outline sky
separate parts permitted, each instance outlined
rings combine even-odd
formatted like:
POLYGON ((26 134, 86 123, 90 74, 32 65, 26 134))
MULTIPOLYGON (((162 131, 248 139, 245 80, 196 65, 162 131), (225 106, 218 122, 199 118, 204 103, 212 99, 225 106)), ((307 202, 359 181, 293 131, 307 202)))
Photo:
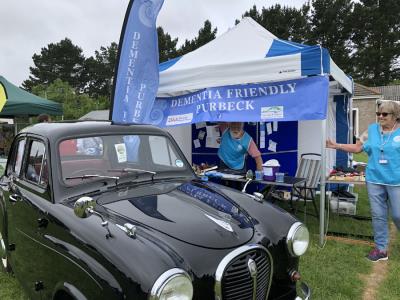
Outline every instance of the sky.
MULTIPOLYGON (((100 46, 108 46, 113 42, 118 42, 126 10, 129 0, 1 0, 0 11, 0 75, 18 86, 30 75, 29 67, 33 65, 32 54, 40 54, 41 49, 51 43, 56 43, 67 37, 71 39, 74 44, 82 48, 85 57, 93 56, 95 50, 99 50, 100 46)), ((174 38, 179 38, 178 43, 182 43, 186 39, 191 39, 197 35, 198 31, 203 25, 205 20, 209 19, 214 27, 218 27, 218 36, 233 26, 236 19, 240 19, 243 13, 255 4, 259 9, 277 4, 300 8, 307 0, 283 0, 279 1, 271 0, 164 0, 164 4, 158 17, 157 25, 160 26, 174 38)))

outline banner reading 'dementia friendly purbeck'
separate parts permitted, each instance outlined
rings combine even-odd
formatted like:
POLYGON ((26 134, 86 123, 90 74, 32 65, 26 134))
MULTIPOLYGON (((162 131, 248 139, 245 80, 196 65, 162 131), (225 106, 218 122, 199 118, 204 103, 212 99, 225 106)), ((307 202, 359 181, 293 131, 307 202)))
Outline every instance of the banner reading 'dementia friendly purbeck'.
POLYGON ((145 123, 151 111, 157 92, 159 80, 159 73, 158 66, 159 62, 158 51, 158 42, 156 26, 156 21, 158 13, 163 3, 163 0, 131 0, 128 6, 121 35, 119 53, 117 61, 116 77, 113 91, 112 106, 110 116, 115 123, 145 123))
POLYGON ((160 127, 169 127, 207 121, 230 122, 234 121, 251 122, 309 120, 322 120, 326 118, 329 87, 329 80, 327 76, 315 76, 296 80, 218 87, 208 88, 189 94, 167 98, 157 98, 150 115, 150 123, 160 127))

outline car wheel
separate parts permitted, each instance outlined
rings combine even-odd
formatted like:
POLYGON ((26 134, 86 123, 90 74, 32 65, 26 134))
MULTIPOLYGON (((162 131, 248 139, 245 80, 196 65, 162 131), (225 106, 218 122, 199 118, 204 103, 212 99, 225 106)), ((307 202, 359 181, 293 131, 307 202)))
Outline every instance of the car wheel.
POLYGON ((9 263, 7 252, 6 242, 3 235, 1 231, 0 232, 0 251, 1 261, 1 265, 0 269, 4 272, 10 272, 11 270, 9 263))

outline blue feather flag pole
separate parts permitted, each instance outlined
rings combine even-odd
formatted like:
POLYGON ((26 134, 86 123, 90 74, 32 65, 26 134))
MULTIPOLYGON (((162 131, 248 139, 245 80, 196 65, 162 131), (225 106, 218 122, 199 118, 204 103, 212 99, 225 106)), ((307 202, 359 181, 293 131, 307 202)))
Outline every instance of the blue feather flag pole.
POLYGON ((112 95, 112 103, 110 113, 110 119, 115 123, 129 124, 136 123, 147 123, 156 97, 159 81, 159 65, 158 42, 156 24, 156 20, 164 0, 131 0, 128 6, 121 34, 112 95))

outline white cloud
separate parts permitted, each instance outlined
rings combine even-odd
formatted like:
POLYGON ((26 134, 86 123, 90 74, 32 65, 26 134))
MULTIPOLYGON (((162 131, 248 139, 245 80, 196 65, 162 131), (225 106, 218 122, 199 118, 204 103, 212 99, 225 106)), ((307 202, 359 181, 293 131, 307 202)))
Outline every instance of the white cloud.
MULTIPOLYGON (((118 42, 128 0, 31 0, 2 0, 0 14, 0 74, 19 86, 29 75, 29 66, 33 65, 32 56, 50 43, 58 42, 66 37, 70 38, 74 44, 79 46, 83 49, 86 56, 91 56, 101 46, 107 46, 112 42, 118 42)), ((240 19, 241 15, 255 4, 260 8, 264 6, 268 7, 278 2, 282 5, 286 5, 300 7, 306 0, 288 0, 284 1, 260 0, 165 0, 158 19, 158 24, 174 37, 178 37, 180 42, 194 37, 206 19, 210 20, 213 26, 218 28, 218 34, 225 32, 228 28, 233 26, 235 19, 240 19)))

